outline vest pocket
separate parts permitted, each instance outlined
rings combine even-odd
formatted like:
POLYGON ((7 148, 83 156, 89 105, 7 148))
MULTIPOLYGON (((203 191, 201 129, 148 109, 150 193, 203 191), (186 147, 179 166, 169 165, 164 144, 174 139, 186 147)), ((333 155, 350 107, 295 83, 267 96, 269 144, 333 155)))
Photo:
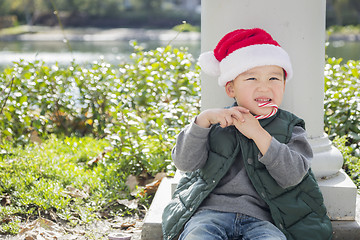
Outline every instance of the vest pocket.
POLYGON ((314 212, 320 216, 324 216, 326 213, 326 208, 322 205, 324 204, 320 204, 313 199, 314 198, 305 193, 303 193, 302 192, 301 197, 303 200, 312 210, 314 212))
POLYGON ((319 217, 316 213, 312 212, 305 217, 288 228, 286 234, 288 240, 327 240, 331 239, 332 233, 332 229, 330 221, 326 218, 319 217))
MULTIPOLYGON (((290 191, 285 193, 281 196, 280 196, 272 201, 269 206, 272 211, 273 217, 277 216, 281 218, 280 222, 283 222, 286 228, 290 227, 313 212, 311 207, 303 200, 302 195, 303 194, 296 191, 290 191), (272 204, 275 205, 275 209, 271 209, 273 208, 272 204)), ((275 222, 277 220, 274 218, 275 222)))
POLYGON ((198 199, 202 199, 204 194, 207 192, 208 185, 204 180, 199 177, 191 184, 189 184, 178 194, 178 197, 182 204, 188 209, 193 208, 194 204, 201 200, 198 199))

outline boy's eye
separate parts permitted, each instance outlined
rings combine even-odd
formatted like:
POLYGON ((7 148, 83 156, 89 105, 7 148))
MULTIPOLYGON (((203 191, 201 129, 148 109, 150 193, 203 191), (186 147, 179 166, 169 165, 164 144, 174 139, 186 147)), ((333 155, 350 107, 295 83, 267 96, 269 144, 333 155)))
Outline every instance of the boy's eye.
POLYGON ((252 78, 248 78, 245 80, 255 80, 257 79, 253 77, 252 78))
POLYGON ((279 78, 275 77, 271 77, 270 80, 281 80, 279 78))

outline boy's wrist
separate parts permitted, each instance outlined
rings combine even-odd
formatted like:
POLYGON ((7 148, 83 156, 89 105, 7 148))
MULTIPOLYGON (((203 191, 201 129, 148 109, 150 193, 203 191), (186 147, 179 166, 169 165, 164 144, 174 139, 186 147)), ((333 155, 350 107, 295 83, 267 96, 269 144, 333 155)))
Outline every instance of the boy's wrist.
POLYGON ((198 115, 195 119, 194 123, 201 127, 205 128, 209 128, 211 125, 211 124, 207 119, 203 117, 202 113, 198 115))
POLYGON ((261 128, 261 129, 254 139, 253 140, 259 149, 262 154, 265 155, 271 143, 272 137, 265 129, 261 128))

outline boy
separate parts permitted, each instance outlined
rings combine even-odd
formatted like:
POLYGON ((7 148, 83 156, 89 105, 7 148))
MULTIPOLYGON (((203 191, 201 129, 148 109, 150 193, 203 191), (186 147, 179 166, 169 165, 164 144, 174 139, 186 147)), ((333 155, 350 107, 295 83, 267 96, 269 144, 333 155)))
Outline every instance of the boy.
POLYGON ((173 150, 173 160, 178 169, 186 172, 180 182, 171 202, 165 209, 163 215, 163 229, 164 239, 173 239, 181 232, 179 239, 195 240, 200 239, 320 239, 331 239, 332 233, 331 222, 327 216, 321 193, 310 168, 312 156, 311 148, 306 139, 303 120, 288 112, 277 108, 282 103, 286 81, 292 77, 292 66, 288 55, 274 39, 264 30, 256 28, 236 30, 225 35, 213 51, 201 54, 199 64, 205 73, 217 76, 219 85, 224 87, 228 96, 235 99, 234 106, 224 109, 208 109, 199 114, 194 121, 179 134, 176 145, 173 150))

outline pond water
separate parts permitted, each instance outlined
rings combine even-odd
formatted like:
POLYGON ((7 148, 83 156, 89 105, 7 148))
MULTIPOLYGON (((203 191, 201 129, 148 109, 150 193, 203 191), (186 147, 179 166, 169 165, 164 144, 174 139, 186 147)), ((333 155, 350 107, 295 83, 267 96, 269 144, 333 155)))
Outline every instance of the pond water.
MULTIPOLYGON (((98 60, 103 57, 105 61, 115 64, 119 63, 120 61, 128 59, 130 54, 134 51, 129 41, 110 42, 70 42, 72 52, 70 52, 66 44, 62 42, 0 42, 0 68, 3 68, 11 63, 20 59, 23 59, 27 61, 32 61, 36 59, 41 59, 46 62, 55 63, 53 62, 68 63, 74 59, 78 63, 87 63, 98 60)), ((170 44, 174 47, 180 48, 181 47, 187 47, 189 52, 196 58, 200 53, 200 41, 185 42, 177 41, 170 44)), ((147 50, 154 49, 158 47, 165 46, 167 43, 156 41, 148 41, 146 42, 138 42, 138 44, 147 50)))
POLYGON ((330 57, 343 58, 345 62, 346 61, 351 60, 360 60, 360 42, 358 41, 347 42, 345 41, 334 41, 329 43, 328 47, 326 49, 326 54, 330 57))
MULTIPOLYGON (((102 57, 108 62, 116 64, 125 59, 126 60, 132 52, 132 48, 128 41, 110 42, 71 42, 72 54, 69 50, 66 44, 62 42, 33 42, 0 42, 0 70, 11 64, 14 61, 21 59, 28 61, 32 61, 36 59, 41 59, 48 63, 60 62, 58 63, 63 64, 68 63, 74 59, 78 63, 86 63, 98 60, 102 57)), ((346 61, 350 59, 356 60, 360 60, 360 42, 351 42, 338 41, 334 42, 330 42, 326 50, 326 54, 330 57, 341 57, 346 61)), ((193 41, 187 42, 175 41, 171 43, 175 47, 187 47, 189 52, 196 58, 200 55, 200 41, 193 41)), ((147 50, 166 45, 166 43, 157 41, 152 41, 148 42, 139 42, 139 45, 142 45, 147 50)))

